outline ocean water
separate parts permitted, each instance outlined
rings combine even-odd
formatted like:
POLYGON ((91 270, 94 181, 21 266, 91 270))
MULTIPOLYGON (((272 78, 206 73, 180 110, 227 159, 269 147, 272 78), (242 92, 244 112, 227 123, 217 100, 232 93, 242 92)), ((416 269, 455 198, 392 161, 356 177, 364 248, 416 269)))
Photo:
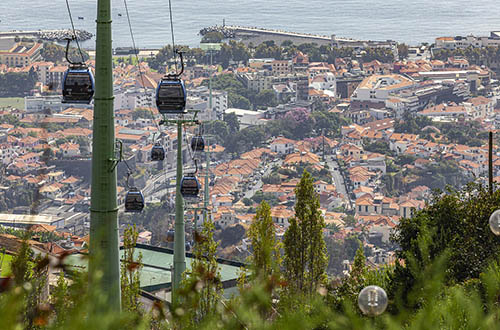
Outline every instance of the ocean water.
MULTIPOLYGON (((217 24, 222 25, 223 18, 228 25, 256 26, 297 32, 312 33, 371 40, 385 40, 389 39, 414 44, 421 42, 433 42, 435 37, 447 35, 463 35, 471 33, 478 35, 489 35, 489 31, 500 30, 500 8, 498 0, 416 0, 309 0, 305 1, 291 0, 244 0, 192 0, 184 1, 172 0, 176 44, 198 45, 200 38, 198 33, 201 28, 217 24)), ((70 24, 64 0, 43 1, 39 0, 0 0, 0 31, 51 29, 69 28, 70 24)), ((137 48, 161 47, 171 41, 169 19, 168 0, 127 0, 137 48)), ((95 34, 96 0, 69 0, 77 29, 84 29, 95 34), (79 21, 78 16, 85 17, 79 21)), ((113 30, 113 46, 132 46, 123 1, 115 0, 112 4, 113 30)), ((83 45, 89 48, 94 48, 94 41, 90 40, 83 45)))

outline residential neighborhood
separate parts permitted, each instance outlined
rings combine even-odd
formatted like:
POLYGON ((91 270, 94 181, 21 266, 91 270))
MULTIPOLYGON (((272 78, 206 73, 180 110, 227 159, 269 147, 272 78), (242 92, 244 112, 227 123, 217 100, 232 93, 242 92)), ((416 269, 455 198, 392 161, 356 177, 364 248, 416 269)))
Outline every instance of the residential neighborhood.
MULTIPOLYGON (((118 164, 118 195, 121 229, 130 222, 138 225, 141 242, 159 246, 172 246, 163 239, 174 223, 175 169, 178 142, 183 144, 183 163, 186 171, 197 168, 201 191, 208 185, 208 214, 214 222, 222 243, 219 247, 219 256, 242 261, 252 252, 245 234, 254 218, 257 206, 263 201, 269 202, 277 236, 281 239, 295 214, 295 190, 304 169, 314 176, 314 187, 326 225, 324 233, 326 241, 358 240, 373 265, 389 263, 396 257, 389 237, 402 218, 410 218, 417 211, 423 209, 435 190, 461 186, 474 179, 486 183, 488 168, 487 132, 496 132, 500 124, 498 97, 500 92, 494 66, 469 62, 466 57, 453 56, 443 59, 408 55, 368 58, 362 48, 328 62, 312 59, 306 48, 286 55, 233 59, 228 64, 206 63, 192 56, 183 77, 187 88, 187 108, 198 111, 202 125, 187 128, 184 141, 178 141, 175 127, 158 125, 162 118, 155 105, 155 95, 158 82, 169 68, 144 59, 134 65, 126 58, 117 58, 113 64, 114 88, 115 137, 121 144, 123 161, 118 164), (123 212, 123 204, 130 184, 144 191, 148 214, 137 218, 123 212), (192 153, 189 140, 200 134, 209 134, 204 152, 192 153), (164 161, 154 163, 149 156, 154 145, 162 145, 166 152, 164 161), (240 228, 237 237, 231 235, 233 228, 240 228), (162 205, 167 211, 161 214, 156 210, 162 205)), ((3 223, 13 227, 33 225, 55 226, 56 230, 84 239, 89 235, 90 169, 94 115, 92 105, 62 104, 59 95, 66 63, 42 60, 38 48, 30 48, 25 61, 0 63, 0 73, 27 73, 36 78, 34 88, 17 103, 3 105, 0 109, 0 157, 3 173, 0 190, 3 223), (22 221, 16 218, 31 214, 49 217, 22 221)), ((193 208, 204 206, 202 198, 190 202, 186 212, 188 241, 193 240, 193 230, 204 222, 204 212, 194 212, 193 208)), ((330 271, 339 276, 353 260, 355 250, 348 251, 330 271)), ((436 37, 435 53, 441 48, 449 51, 463 46, 436 37)), ((495 178, 500 176, 500 158, 495 152, 492 159, 495 178)), ((96 63, 92 58, 87 63, 92 69, 96 63)), ((497 40, 498 36, 492 33, 488 40, 497 40)), ((476 44, 467 38, 476 47, 490 46, 476 44)))

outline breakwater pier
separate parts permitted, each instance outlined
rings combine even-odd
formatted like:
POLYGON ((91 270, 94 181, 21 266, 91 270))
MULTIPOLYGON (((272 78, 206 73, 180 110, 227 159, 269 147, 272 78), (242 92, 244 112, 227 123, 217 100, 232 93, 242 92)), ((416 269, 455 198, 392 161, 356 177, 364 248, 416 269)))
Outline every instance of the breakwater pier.
MULTIPOLYGON (((68 38, 73 38, 73 31, 68 29, 64 30, 45 30, 25 31, 21 31, 17 30, 0 32, 0 38, 13 38, 17 37, 22 38, 28 38, 40 40, 55 41, 62 41, 68 38)), ((81 41, 85 41, 91 39, 93 35, 89 32, 84 30, 77 30, 75 31, 77 38, 81 41)))
POLYGON ((397 42, 390 40, 383 41, 363 40, 359 40, 348 38, 339 37, 334 34, 329 36, 313 34, 292 32, 280 30, 268 29, 256 27, 250 27, 230 25, 216 26, 204 28, 199 32, 202 36, 210 32, 219 32, 223 34, 226 39, 233 39, 238 40, 246 44, 252 43, 256 45, 265 41, 273 40, 275 43, 280 44, 285 40, 289 40, 298 45, 306 43, 315 43, 319 45, 331 45, 337 47, 351 47, 360 49, 371 48, 388 48, 397 51, 397 42))

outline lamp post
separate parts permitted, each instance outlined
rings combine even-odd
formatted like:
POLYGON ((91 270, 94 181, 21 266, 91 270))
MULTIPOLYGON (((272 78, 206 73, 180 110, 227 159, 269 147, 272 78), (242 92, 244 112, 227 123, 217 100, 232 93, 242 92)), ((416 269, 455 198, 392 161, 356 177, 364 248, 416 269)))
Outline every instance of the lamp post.
MULTIPOLYGON (((218 51, 222 48, 220 43, 201 43, 200 46, 201 49, 210 53, 210 67, 212 67, 213 63, 213 51, 218 51)), ((210 71, 209 76, 209 106, 210 114, 212 111, 212 74, 210 71)))
POLYGON ((386 310, 388 303, 388 298, 386 293, 380 286, 371 285, 366 287, 359 293, 358 298, 358 305, 363 314, 374 317, 382 314, 386 310))

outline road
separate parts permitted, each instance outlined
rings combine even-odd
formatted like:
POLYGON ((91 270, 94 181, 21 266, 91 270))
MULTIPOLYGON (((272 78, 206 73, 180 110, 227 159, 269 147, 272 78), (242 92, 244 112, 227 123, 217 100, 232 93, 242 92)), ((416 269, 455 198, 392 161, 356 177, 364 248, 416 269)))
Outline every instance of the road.
POLYGON ((277 164, 280 168, 282 164, 282 162, 281 158, 280 160, 279 158, 277 163, 269 163, 265 169, 264 173, 262 176, 258 175, 259 179, 258 178, 257 182, 252 188, 245 191, 244 198, 251 198, 257 191, 261 190, 263 185, 262 178, 262 177, 267 176, 271 173, 272 169, 277 164))
POLYGON ((350 207, 351 207, 350 197, 349 197, 343 177, 339 170, 339 166, 338 162, 333 158, 336 156, 329 156, 327 159, 327 163, 331 171, 331 173, 337 192, 345 196, 345 200, 349 208, 350 207))

